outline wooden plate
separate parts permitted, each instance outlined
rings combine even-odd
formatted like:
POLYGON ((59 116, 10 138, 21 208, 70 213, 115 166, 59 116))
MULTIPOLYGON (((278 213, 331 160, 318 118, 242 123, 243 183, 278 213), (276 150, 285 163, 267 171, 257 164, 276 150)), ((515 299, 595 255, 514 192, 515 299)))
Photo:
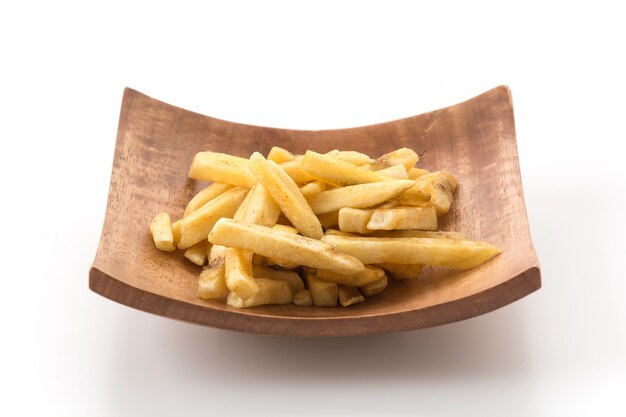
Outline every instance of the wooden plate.
POLYGON ((511 95, 508 87, 500 86, 461 104, 402 120, 356 128, 321 131, 297 131, 245 125, 211 118, 163 103, 131 89, 125 89, 122 105, 106 215, 98 250, 89 275, 89 285, 92 290, 110 299, 135 308, 163 316, 220 328, 268 334, 307 336, 338 336, 400 331, 435 326, 476 316, 504 306, 540 288, 540 268, 530 237, 519 170, 511 95), (199 268, 184 259, 181 254, 163 253, 154 248, 147 226, 156 213, 165 210, 175 219, 180 217, 187 201, 205 185, 185 177, 194 153, 205 149, 248 157, 254 150, 266 154, 274 144, 298 153, 309 149, 324 152, 334 149, 352 149, 375 156, 400 147, 410 147, 421 155, 420 166, 429 169, 445 169, 457 175, 460 183, 453 208, 441 223, 441 229, 465 233, 473 239, 487 241, 503 249, 503 253, 480 267, 470 270, 428 269, 420 280, 393 283, 381 294, 349 308, 329 308, 286 306, 267 306, 238 310, 221 303, 198 299, 195 289, 199 268))

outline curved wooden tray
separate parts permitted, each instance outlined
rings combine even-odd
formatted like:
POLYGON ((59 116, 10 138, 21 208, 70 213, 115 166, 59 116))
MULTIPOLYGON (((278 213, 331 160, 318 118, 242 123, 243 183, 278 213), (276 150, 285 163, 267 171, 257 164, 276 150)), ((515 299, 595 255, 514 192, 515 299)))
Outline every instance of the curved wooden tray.
POLYGON ((356 335, 424 328, 469 318, 504 306, 540 288, 540 270, 529 232, 518 162, 511 95, 508 87, 500 86, 461 104, 401 120, 357 128, 321 131, 301 131, 252 126, 215 119, 169 105, 130 89, 124 91, 106 215, 98 250, 89 275, 89 288, 105 297, 135 308, 163 316, 221 328, 268 334, 308 336, 356 335), (157 213, 166 209, 175 219, 180 216, 186 203, 203 185, 185 177, 194 153, 205 149, 248 157, 254 150, 266 154, 274 144, 298 153, 310 149, 323 152, 335 149, 352 149, 375 156, 400 147, 411 147, 421 155, 420 167, 450 170, 461 180, 453 209, 442 222, 442 229, 462 232, 474 239, 488 241, 503 249, 503 253, 480 267, 467 271, 430 269, 417 281, 394 282, 381 294, 349 308, 327 308, 286 306, 267 306, 238 310, 219 302, 206 301, 196 297, 195 289, 199 269, 182 258, 181 254, 164 253, 155 249, 148 231, 149 220, 157 213))

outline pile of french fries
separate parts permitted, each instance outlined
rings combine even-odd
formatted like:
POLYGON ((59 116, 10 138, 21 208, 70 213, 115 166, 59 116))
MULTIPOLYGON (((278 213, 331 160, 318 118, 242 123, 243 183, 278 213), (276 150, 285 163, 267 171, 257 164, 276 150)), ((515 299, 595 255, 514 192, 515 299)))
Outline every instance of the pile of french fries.
POLYGON ((195 155, 188 174, 191 179, 213 182, 190 200, 181 219, 173 223, 166 212, 158 214, 149 225, 156 248, 165 251, 183 249, 185 258, 202 268, 198 282, 198 294, 202 299, 222 300, 236 308, 293 303, 299 306, 349 306, 381 292, 388 286, 388 275, 397 280, 417 279, 424 265, 443 266, 465 269, 476 267, 499 253, 499 249, 487 243, 471 241, 459 233, 438 231, 438 218, 449 211, 457 184, 455 177, 446 171, 429 172, 416 166, 418 155, 410 149, 402 148, 373 159, 360 152, 335 150, 324 154, 308 151, 303 155, 295 155, 285 149, 273 147, 266 158, 256 151, 249 159, 213 152, 200 152, 195 155))

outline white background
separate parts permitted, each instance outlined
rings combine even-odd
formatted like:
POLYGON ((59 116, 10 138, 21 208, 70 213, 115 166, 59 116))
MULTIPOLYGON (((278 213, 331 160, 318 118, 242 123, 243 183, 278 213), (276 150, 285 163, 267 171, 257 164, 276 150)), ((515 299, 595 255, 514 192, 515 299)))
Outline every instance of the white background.
POLYGON ((3 0, 0 4, 0 138, 1 142, 0 315, 0 415, 124 416, 273 414, 296 416, 343 415, 514 416, 626 416, 626 306, 625 248, 626 176, 623 163, 626 84, 626 14, 618 1, 547 1, 301 2, 25 1, 3 0), (160 318, 119 305, 88 291, 87 272, 96 250, 105 209, 119 108, 125 85, 165 101, 212 116, 245 123, 296 128, 338 128, 380 122, 417 114, 464 100, 500 84, 508 84, 513 92, 521 167, 532 235, 542 266, 543 288, 525 299, 481 317, 438 328, 392 335, 336 339, 299 339, 257 336, 216 330, 160 318))

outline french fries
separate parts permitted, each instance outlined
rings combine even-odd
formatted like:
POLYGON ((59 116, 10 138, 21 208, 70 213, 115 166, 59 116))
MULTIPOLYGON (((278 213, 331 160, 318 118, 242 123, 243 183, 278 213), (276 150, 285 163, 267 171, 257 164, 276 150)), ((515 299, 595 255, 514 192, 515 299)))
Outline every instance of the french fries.
POLYGON ((359 291, 365 296, 369 297, 380 293, 388 286, 388 280, 385 274, 385 276, 379 280, 365 286, 359 288, 359 291))
POLYGON ((232 217, 243 200, 248 190, 240 188, 234 188, 220 195, 181 220, 180 227, 180 241, 178 244, 178 249, 185 249, 205 239, 206 239, 214 224, 221 218, 228 217, 232 217))
POLYGON ((436 209, 438 214, 441 215, 447 213, 453 201, 453 194, 457 186, 457 182, 453 175, 446 172, 441 172, 433 181, 432 186, 431 203, 436 209))
POLYGON ((257 184, 251 189, 233 217, 236 221, 258 224, 269 227, 275 225, 280 215, 280 209, 267 191, 261 184, 257 184))
POLYGON ((212 246, 209 252, 209 267, 219 265, 224 263, 225 261, 226 252, 228 248, 226 246, 216 245, 212 245, 212 246))
POLYGON ((369 183, 390 180, 389 176, 384 175, 377 172, 361 169, 356 165, 334 158, 331 156, 321 154, 311 151, 307 151, 302 161, 302 168, 308 173, 318 179, 330 184, 340 186, 369 183))
POLYGON ((162 212, 155 217, 150 224, 150 232, 153 238, 156 247, 163 251, 171 251, 175 250, 174 239, 174 234, 173 234, 171 221, 169 216, 166 212, 162 212))
POLYGON ((299 186, 303 185, 316 180, 316 178, 305 171, 302 167, 302 157, 300 156, 292 160, 281 164, 280 165, 281 167, 294 182, 299 186))
POLYGON ((416 279, 419 277, 423 267, 422 265, 412 264, 401 264, 387 263, 377 264, 377 266, 382 268, 390 274, 394 279, 399 280, 411 280, 416 279))
POLYGON ((248 250, 265 256, 269 258, 273 258, 289 260, 305 266, 330 269, 342 274, 355 274, 364 270, 364 265, 357 259, 319 240, 273 230, 267 227, 245 223, 237 222, 231 219, 223 218, 217 222, 210 234, 209 239, 210 243, 248 250))
POLYGON ((434 207, 427 207, 423 208, 417 207, 398 207, 400 208, 378 209, 374 209, 366 226, 366 230, 403 230, 408 229, 431 230, 437 230, 438 223, 436 211, 434 207))
POLYGON ((301 306, 311 306, 312 304, 312 299, 311 294, 309 290, 301 290, 296 293, 293 297, 293 298, 292 302, 296 305, 301 306))
POLYGON ((410 229, 427 230, 436 230, 438 223, 435 207, 427 207, 423 208, 415 207, 405 207, 383 208, 363 210, 344 207, 339 212, 338 220, 340 231, 351 233, 369 234, 378 230, 406 230, 410 229))
POLYGON ((267 159, 275 162, 281 164, 286 162, 293 161, 295 158, 294 154, 287 150, 279 147, 274 146, 268 154, 267 159))
POLYGON ((425 174, 420 176, 415 180, 415 185, 405 191, 397 197, 396 201, 400 204, 423 207, 428 206, 435 207, 439 216, 447 213, 453 201, 453 194, 457 186, 456 178, 452 174, 442 171, 425 174))
POLYGON ((458 240, 469 240, 468 237, 460 233, 445 231, 434 231, 412 230, 392 230, 384 231, 375 231, 369 234, 369 237, 378 237, 401 238, 407 237, 428 238, 436 239, 439 238, 444 238, 458 240))
POLYGON ((220 264, 203 270, 200 274, 198 282, 198 293, 199 297, 209 300, 213 299, 218 300, 225 300, 229 293, 228 289, 225 282, 224 263, 220 264))
POLYGON ((384 175, 390 177, 402 179, 408 178, 407 171, 403 164, 398 164, 377 171, 378 174, 384 175))
POLYGON ((258 180, 269 193, 285 215, 301 234, 308 237, 319 239, 323 234, 321 225, 311 208, 293 180, 276 164, 272 161, 268 161, 260 154, 256 152, 250 158, 249 166, 250 170, 258 180))
POLYGON ((401 264, 414 264, 440 266, 446 266, 461 269, 468 269, 478 266, 498 254, 500 250, 488 243, 449 239, 411 238, 387 238, 334 236, 330 235, 322 237, 323 241, 357 258, 365 264, 396 263, 401 264))
POLYGON ((367 226, 372 215, 372 210, 366 210, 344 207, 339 210, 338 223, 339 228, 342 232, 366 234, 373 232, 367 226))
MULTIPOLYGON (((291 261, 280 259, 270 258, 266 258, 266 263, 269 265, 274 265, 279 266, 288 270, 297 268, 300 265, 291 261)), ((272 226, 273 230, 285 233, 294 234, 298 234, 298 230, 291 226, 279 224, 272 226)))
POLYGON ((321 181, 313 181, 301 187, 300 186, 300 191, 304 197, 310 196, 318 193, 325 190, 326 188, 325 184, 321 181))
POLYGON ((228 184, 213 183, 196 194, 190 201, 186 207, 183 216, 184 218, 211 200, 229 190, 233 188, 233 186, 228 184))
POLYGON ((413 167, 407 171, 407 175, 409 179, 415 180, 421 176, 422 176, 429 173, 429 171, 421 168, 413 167))
POLYGON ((311 274, 312 275, 307 275, 307 284, 312 300, 312 305, 323 307, 333 307, 337 306, 338 296, 338 286, 336 283, 327 281, 317 277, 311 274))
POLYGON ((291 234, 298 234, 298 230, 292 226, 285 225, 281 224, 277 224, 272 227, 273 230, 291 234))
POLYGON ((365 299, 362 295, 357 288, 342 285, 338 285, 338 296, 340 304, 344 307, 347 307, 354 304, 359 303, 364 301, 365 299))
POLYGON ((207 254, 208 250, 207 248, 208 240, 203 240, 185 250, 184 257, 191 261, 193 263, 199 266, 203 266, 207 258, 207 254))
POLYGON ((302 280, 298 274, 294 272, 279 270, 267 267, 257 266, 253 266, 253 275, 255 279, 264 278, 277 280, 284 281, 288 283, 294 295, 300 291, 305 290, 304 284, 302 280))
POLYGON ((367 208, 384 202, 394 197, 415 184, 410 180, 388 180, 390 181, 378 182, 342 187, 318 193, 308 198, 308 203, 315 214, 323 214, 338 210, 344 207, 359 208, 367 208))
POLYGON ((256 280, 253 278, 252 265, 252 252, 247 251, 231 247, 227 249, 225 259, 225 275, 226 285, 230 291, 235 293, 244 300, 253 297, 259 290, 256 280))
POLYGON ((416 152, 410 149, 406 148, 401 148, 383 155, 376 160, 375 163, 383 167, 390 167, 398 164, 402 164, 408 172, 418 162, 419 158, 416 152))
POLYGON ((360 152, 334 150, 324 154, 311 151, 299 156, 279 147, 273 147, 266 158, 256 152, 248 159, 215 152, 200 152, 195 155, 188 172, 189 178, 213 182, 195 195, 186 206, 182 218, 172 222, 167 212, 160 213, 150 222, 150 232, 156 248, 165 251, 185 249, 184 257, 203 268, 198 277, 197 295, 202 299, 225 301, 230 307, 247 308, 269 304, 293 304, 297 306, 347 307, 382 292, 389 284, 389 276, 397 280, 417 280, 413 285, 420 285, 418 278, 425 265, 466 269, 481 265, 501 251, 488 243, 470 240, 461 233, 437 230, 440 216, 448 212, 453 202, 458 180, 446 171, 430 172, 415 165, 419 159, 417 153, 407 148, 398 149, 374 159, 360 152))
POLYGON ((372 283, 379 280, 385 276, 385 272, 380 268, 370 265, 366 265, 364 270, 356 274, 348 275, 343 275, 332 271, 321 269, 317 273, 317 277, 330 282, 333 282, 347 286, 356 287, 361 287, 372 283))
POLYGON ((233 156, 227 154, 211 152, 199 152, 194 157, 190 168, 188 174, 190 178, 203 181, 212 181, 218 183, 228 184, 246 188, 250 188, 256 184, 256 180, 247 168, 248 160, 244 158, 233 156))
POLYGON ((339 160, 353 164, 359 166, 373 162, 375 162, 367 155, 359 152, 353 151, 347 151, 333 150, 324 154, 339 160))
POLYGON ((288 304, 292 302, 293 296, 291 288, 288 282, 272 279, 260 278, 255 280, 258 287, 258 290, 255 295, 247 299, 243 299, 235 292, 230 292, 227 298, 227 305, 238 308, 252 307, 260 305, 273 304, 288 304))

